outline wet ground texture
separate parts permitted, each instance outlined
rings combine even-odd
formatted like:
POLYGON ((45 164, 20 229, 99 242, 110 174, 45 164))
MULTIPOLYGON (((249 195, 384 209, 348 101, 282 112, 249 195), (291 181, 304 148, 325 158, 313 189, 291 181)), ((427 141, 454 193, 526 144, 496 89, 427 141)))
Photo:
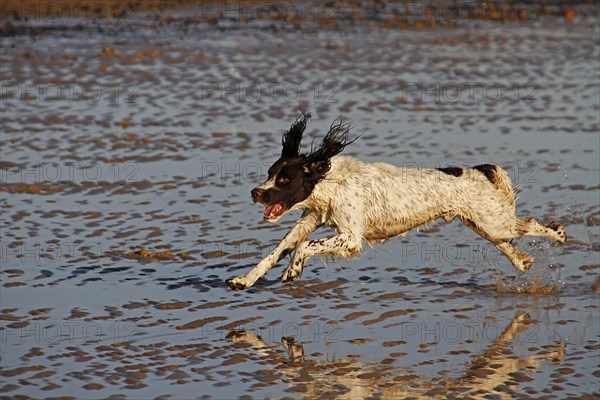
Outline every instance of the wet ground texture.
POLYGON ((531 3, 317 3, 198 3, 182 1, 166 6, 164 2, 111 3, 118 8, 44 11, 42 1, 34 9, 11 3, 0 24, 1 150, 0 390, 4 398, 384 398, 417 397, 478 398, 561 398, 600 395, 599 174, 600 49, 597 5, 571 2, 542 6, 531 3), (303 146, 322 136, 336 117, 353 122, 359 139, 345 151, 366 161, 383 161, 406 166, 439 167, 497 162, 507 170, 519 192, 517 215, 565 224, 569 239, 563 246, 533 237, 514 241, 537 260, 527 275, 519 274, 495 248, 458 223, 437 223, 366 251, 355 261, 310 259, 302 277, 291 286, 279 283, 282 267, 275 268, 248 291, 230 291, 224 281, 251 268, 268 253, 301 214, 294 212, 275 225, 262 222, 262 208, 252 203, 249 191, 265 178, 268 167, 279 156, 281 135, 303 109, 314 113, 303 146))

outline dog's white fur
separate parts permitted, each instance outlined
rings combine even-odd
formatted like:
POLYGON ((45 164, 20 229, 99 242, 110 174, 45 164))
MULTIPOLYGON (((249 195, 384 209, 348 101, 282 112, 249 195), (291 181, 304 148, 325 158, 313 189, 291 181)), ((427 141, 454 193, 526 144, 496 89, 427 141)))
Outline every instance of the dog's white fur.
MULTIPOLYGON (((435 169, 421 169, 401 168, 385 163, 364 163, 352 157, 338 155, 331 158, 329 171, 305 200, 296 204, 289 210, 305 209, 303 216, 272 252, 247 274, 228 280, 229 286, 234 289, 243 289, 251 286, 288 253, 294 251, 293 256, 282 277, 282 282, 291 282, 301 274, 306 260, 315 255, 350 258, 362 250, 363 241, 372 242, 385 240, 401 234, 435 219, 442 218, 448 223, 457 217, 467 226, 492 243, 521 271, 526 271, 534 260, 530 256, 518 250, 509 243, 510 239, 525 235, 544 236, 562 243, 567 239, 562 225, 554 223, 542 225, 532 218, 523 221, 515 216, 515 197, 510 179, 502 168, 495 166, 494 177, 490 178, 478 170, 464 167, 460 176, 454 176, 435 169), (308 240, 308 235, 323 224, 332 226, 339 234, 326 239, 308 240)), ((258 188, 273 187, 272 178, 258 188)))

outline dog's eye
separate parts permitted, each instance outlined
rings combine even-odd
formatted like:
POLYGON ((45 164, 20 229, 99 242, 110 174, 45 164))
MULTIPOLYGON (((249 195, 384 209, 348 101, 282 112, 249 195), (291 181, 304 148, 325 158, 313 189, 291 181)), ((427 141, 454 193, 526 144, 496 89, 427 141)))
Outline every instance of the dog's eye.
POLYGON ((280 176, 277 178, 277 182, 282 185, 289 183, 289 178, 285 176, 280 176))

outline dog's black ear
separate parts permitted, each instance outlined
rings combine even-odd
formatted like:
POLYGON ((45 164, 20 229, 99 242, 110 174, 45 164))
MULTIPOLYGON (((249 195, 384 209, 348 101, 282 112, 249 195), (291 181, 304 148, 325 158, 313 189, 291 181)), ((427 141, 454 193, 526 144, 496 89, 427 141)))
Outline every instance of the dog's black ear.
POLYGON ((342 152, 346 146, 354 142, 358 137, 352 140, 348 139, 349 132, 352 127, 350 123, 345 123, 339 118, 331 124, 329 131, 321 143, 316 149, 312 149, 310 153, 306 156, 306 160, 304 166, 304 173, 308 176, 318 176, 322 177, 329 169, 330 165, 330 159, 334 156, 342 152))
POLYGON ((292 125, 289 130, 283 135, 282 140, 282 144, 283 148, 282 150, 281 157, 289 158, 290 157, 294 157, 299 155, 299 149, 303 133, 305 129, 309 119, 311 118, 311 114, 302 112, 302 113, 296 120, 292 125))

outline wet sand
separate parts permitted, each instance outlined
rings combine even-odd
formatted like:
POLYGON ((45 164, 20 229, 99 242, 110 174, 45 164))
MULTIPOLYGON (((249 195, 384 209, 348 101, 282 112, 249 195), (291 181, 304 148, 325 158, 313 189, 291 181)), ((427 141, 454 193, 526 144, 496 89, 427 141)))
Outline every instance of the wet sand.
POLYGON ((181 2, 171 9, 148 4, 105 19, 59 12, 53 19, 34 9, 27 21, 2 18, 0 45, 1 155, 0 388, 3 398, 363 398, 438 397, 559 398, 598 395, 600 231, 599 177, 600 46, 593 4, 539 6, 516 3, 491 10, 463 3, 457 18, 441 3, 429 3, 429 9, 408 8, 407 4, 315 3, 242 3, 225 10, 215 3, 181 2), (495 162, 506 168, 520 192, 517 215, 564 223, 569 239, 563 246, 533 237, 515 241, 537 260, 525 277, 490 245, 457 223, 438 223, 364 251, 356 261, 310 259, 302 277, 291 286, 280 284, 281 265, 244 293, 229 291, 224 280, 248 270, 272 249, 300 215, 293 212, 276 225, 262 222, 262 208, 251 203, 250 192, 280 153, 280 135, 298 115, 300 107, 315 114, 306 132, 306 147, 339 116, 355 122, 354 133, 363 135, 345 151, 364 160, 427 168, 495 162))

